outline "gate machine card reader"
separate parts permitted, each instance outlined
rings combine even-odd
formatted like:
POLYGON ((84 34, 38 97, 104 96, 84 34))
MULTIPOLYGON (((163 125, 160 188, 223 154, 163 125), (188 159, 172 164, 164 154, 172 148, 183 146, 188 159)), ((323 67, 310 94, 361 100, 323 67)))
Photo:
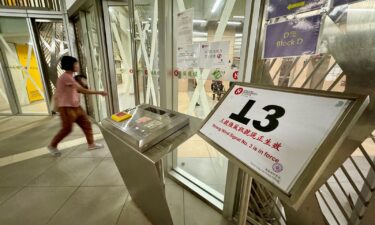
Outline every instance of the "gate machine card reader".
POLYGON ((121 112, 120 116, 113 116, 102 121, 102 125, 116 134, 133 147, 142 152, 146 151, 147 149, 163 140, 169 136, 176 133, 180 129, 189 124, 189 119, 186 115, 146 104, 137 107, 126 112, 121 112), (124 120, 120 121, 121 116, 124 120))

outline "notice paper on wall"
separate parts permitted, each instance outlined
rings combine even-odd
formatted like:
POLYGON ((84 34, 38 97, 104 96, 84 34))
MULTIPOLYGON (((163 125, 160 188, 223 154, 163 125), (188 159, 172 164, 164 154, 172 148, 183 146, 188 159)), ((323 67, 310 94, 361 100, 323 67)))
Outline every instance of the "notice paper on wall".
POLYGON ((231 91, 212 115, 207 120, 199 132, 243 163, 250 169, 286 193, 289 193, 296 181, 319 148, 352 101, 345 99, 323 96, 319 96, 259 88, 235 85, 231 91))
POLYGON ((177 59, 177 68, 180 70, 194 69, 198 69, 199 67, 199 57, 200 49, 201 45, 197 43, 193 44, 178 46, 176 55, 177 59))
POLYGON ((293 20, 279 23, 271 24, 266 27, 266 36, 265 40, 263 57, 268 58, 287 57, 305 55, 312 55, 316 53, 316 51, 319 39, 322 17, 321 15, 317 15, 293 20))
POLYGON ((193 30, 193 24, 194 10, 195 9, 191 8, 181 12, 177 13, 176 20, 176 33, 177 46, 180 46, 192 44, 193 30))
POLYGON ((205 43, 201 44, 200 53, 199 64, 200 62, 200 68, 208 69, 212 69, 225 68, 229 66, 230 66, 229 61, 229 48, 230 42, 228 41, 215 41, 217 42, 213 42, 205 43))
POLYGON ((179 72, 179 77, 183 79, 191 78, 195 78, 200 79, 202 70, 206 69, 210 70, 207 78, 209 80, 231 80, 235 81, 239 79, 238 70, 237 68, 233 68, 229 62, 229 49, 230 41, 218 41, 216 42, 211 42, 197 43, 186 45, 178 46, 176 56, 177 68, 179 72))

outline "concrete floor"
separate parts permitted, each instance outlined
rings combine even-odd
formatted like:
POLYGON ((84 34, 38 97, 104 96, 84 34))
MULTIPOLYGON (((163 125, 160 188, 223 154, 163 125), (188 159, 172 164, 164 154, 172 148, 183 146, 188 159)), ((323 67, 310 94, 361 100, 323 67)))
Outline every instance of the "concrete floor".
MULTIPOLYGON (((12 117, 10 118, 1 118, 0 125, 0 225, 55 225, 59 224, 80 225, 146 225, 151 224, 134 203, 131 199, 116 167, 108 148, 91 151, 87 151, 85 141, 80 130, 76 128, 74 132, 62 145, 62 158, 53 158, 48 155, 45 147, 59 128, 59 118, 43 117, 34 117, 36 123, 22 117, 12 117), (20 126, 27 121, 28 126, 20 126)), ((175 225, 222 225, 230 224, 217 212, 190 193, 172 181, 167 178, 166 185, 166 194, 175 225)), ((101 135, 96 127, 96 137, 100 139, 101 135)), ((104 139, 98 141, 104 144, 104 139)))

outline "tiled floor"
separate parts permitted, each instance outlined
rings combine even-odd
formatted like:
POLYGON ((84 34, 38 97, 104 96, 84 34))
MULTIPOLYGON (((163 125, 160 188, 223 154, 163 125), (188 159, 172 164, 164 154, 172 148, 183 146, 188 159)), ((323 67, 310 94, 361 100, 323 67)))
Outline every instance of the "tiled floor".
MULTIPOLYGON (((151 224, 134 203, 131 199, 116 167, 110 153, 107 148, 87 152, 86 146, 82 141, 82 133, 75 133, 66 140, 62 157, 58 158, 50 157, 43 148, 53 135, 56 128, 56 121, 52 120, 28 131, 23 130, 19 133, 0 141, 0 163, 2 158, 9 158, 11 153, 26 155, 35 148, 41 149, 38 156, 34 154, 31 158, 20 158, 7 165, 0 167, 0 225, 7 225, 117 225, 146 225, 151 224), (26 146, 19 146, 21 150, 17 149, 17 140, 24 139, 18 142, 26 146), (40 135, 38 139, 34 132, 40 135), (41 129, 45 127, 49 129, 41 129)), ((230 224, 216 211, 172 181, 167 178, 166 187, 166 195, 175 225, 213 225, 230 224)))

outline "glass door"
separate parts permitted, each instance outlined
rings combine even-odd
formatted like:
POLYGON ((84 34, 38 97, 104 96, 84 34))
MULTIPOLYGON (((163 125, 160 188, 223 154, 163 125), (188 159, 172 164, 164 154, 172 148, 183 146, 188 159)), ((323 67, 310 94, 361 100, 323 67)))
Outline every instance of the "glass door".
MULTIPOLYGON (((35 48, 30 29, 31 23, 28 23, 28 18, 14 18, 0 17, 0 49, 2 56, 2 77, 9 81, 9 85, 8 92, 12 93, 16 97, 13 99, 9 99, 6 102, 3 91, 1 92, 0 96, 3 106, 9 106, 9 101, 14 101, 15 109, 13 109, 13 113, 20 114, 48 114, 49 110, 47 106, 47 101, 44 80, 36 57, 35 48)), ((4 80, 2 80, 0 86, 1 90, 5 89, 4 80)))
POLYGON ((3 114, 10 114, 12 113, 9 100, 7 95, 7 91, 5 85, 2 71, 0 71, 0 115, 3 114))
MULTIPOLYGON (((181 0, 176 2, 173 7, 173 16, 174 30, 173 37, 175 46, 174 51, 175 70, 178 74, 178 87, 174 93, 175 101, 179 112, 191 115, 203 119, 207 116, 231 85, 231 81, 240 81, 237 76, 240 67, 240 63, 244 63, 241 57, 242 36, 245 31, 245 12, 247 1, 243 0, 219 0, 205 1, 195 0, 185 1, 181 0), (201 53, 203 48, 209 46, 208 56, 205 60, 206 64, 189 64, 188 57, 185 61, 177 58, 180 49, 197 48, 201 53), (184 11, 192 24, 191 31, 178 33, 178 17, 184 11), (222 60, 220 65, 212 59, 219 58, 219 53, 222 60)), ((173 156, 173 170, 207 193, 221 202, 224 202, 228 165, 228 159, 200 137, 196 135, 181 145, 173 156)), ((193 53, 191 57, 195 57, 193 53)))
POLYGON ((111 77, 116 84, 117 94, 118 102, 118 108, 120 111, 125 109, 134 107, 136 104, 136 97, 139 96, 140 102, 155 105, 159 105, 160 101, 159 97, 159 84, 158 53, 157 26, 158 10, 156 2, 149 0, 143 1, 134 0, 134 15, 130 11, 127 3, 111 2, 104 3, 105 17, 106 22, 108 47, 109 48, 110 68, 115 77, 111 77), (135 36, 133 41, 129 19, 130 17, 134 17, 134 24, 135 36), (132 44, 135 44, 135 52, 132 51, 132 44), (136 66, 132 65, 136 62, 136 66))
POLYGON ((50 97, 53 94, 56 87, 56 83, 58 78, 64 71, 60 67, 60 61, 63 56, 69 54, 68 44, 66 32, 64 25, 62 20, 56 20, 36 19, 33 25, 35 26, 37 43, 39 44, 40 48, 40 54, 42 63, 47 72, 46 77, 46 82, 48 90, 50 97))
MULTIPOLYGON (((86 14, 86 22, 88 43, 92 69, 91 74, 89 74, 88 79, 89 83, 94 89, 99 90, 105 90, 104 71, 102 56, 103 56, 99 34, 98 21, 98 15, 96 11, 96 7, 92 6, 86 14)), ((96 109, 97 116, 96 117, 99 121, 107 117, 107 112, 106 97, 99 95, 93 95, 93 104, 96 109)))
POLYGON ((119 110, 121 111, 135 106, 134 74, 135 74, 132 63, 132 59, 133 55, 131 49, 131 39, 129 19, 129 9, 128 5, 123 5, 109 6, 103 10, 108 10, 108 17, 109 26, 105 26, 110 28, 110 36, 111 40, 108 44, 108 48, 112 50, 109 54, 112 70, 114 73, 114 78, 116 85, 118 102, 119 110))
MULTIPOLYGON (((89 86, 91 89, 100 90, 106 90, 105 79, 103 74, 104 72, 103 68, 102 51, 100 39, 98 31, 98 27, 97 14, 95 6, 91 6, 87 11, 81 11, 78 18, 74 22, 74 24, 79 63, 80 61, 81 74, 87 77, 89 86)), ((107 116, 107 111, 106 98, 102 96, 94 95, 84 97, 85 105, 88 114, 98 122, 107 116)))

